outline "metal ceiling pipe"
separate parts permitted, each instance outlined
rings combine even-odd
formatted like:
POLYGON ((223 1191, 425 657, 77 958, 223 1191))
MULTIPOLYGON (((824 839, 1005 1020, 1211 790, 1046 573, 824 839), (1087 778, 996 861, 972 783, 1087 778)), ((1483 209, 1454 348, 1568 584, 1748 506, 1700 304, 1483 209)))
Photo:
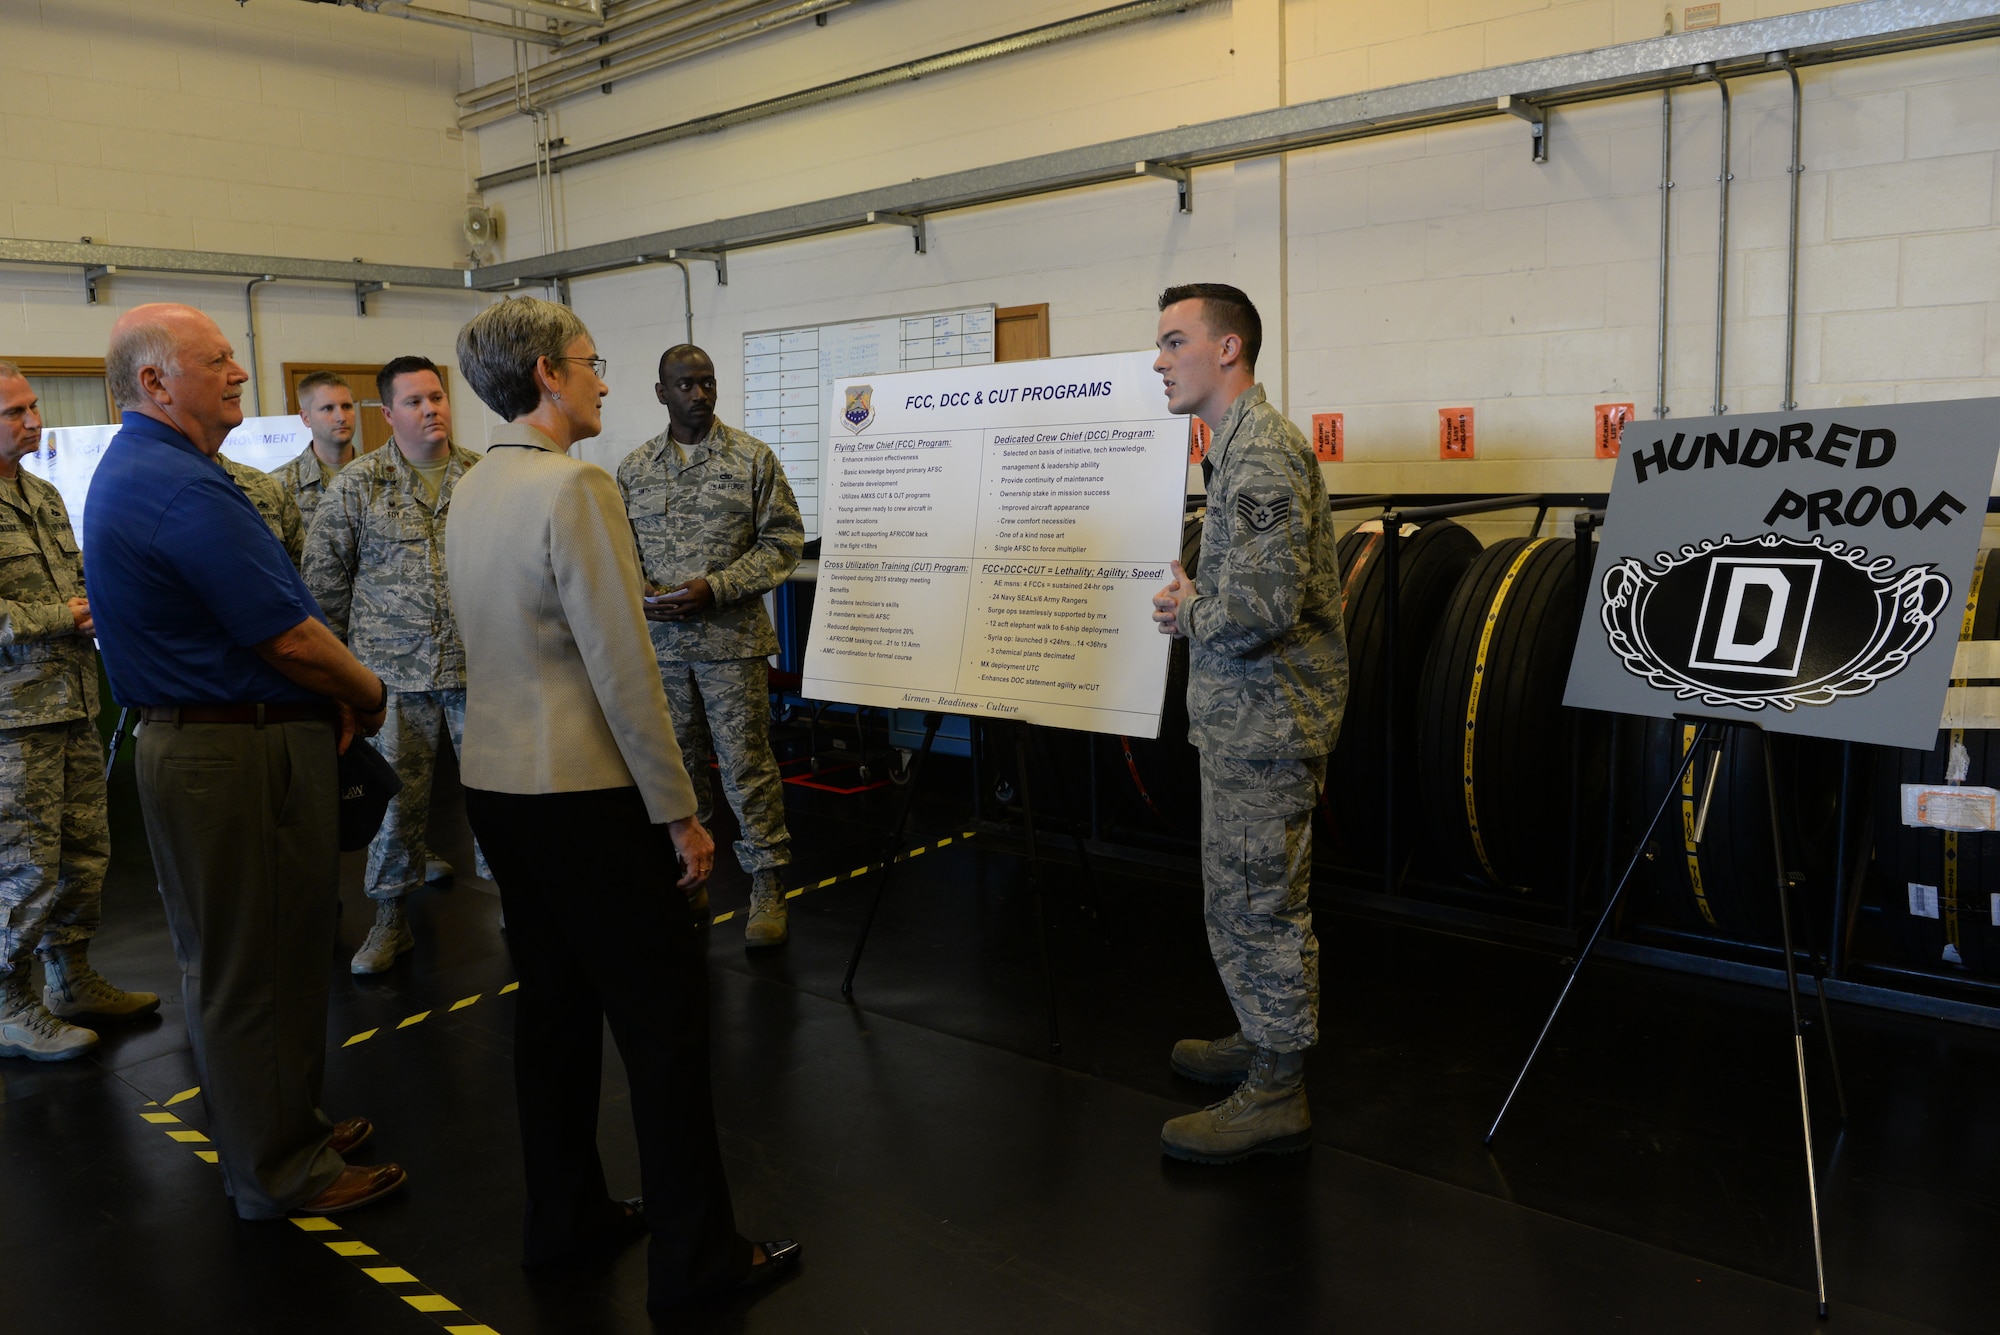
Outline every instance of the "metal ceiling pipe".
POLYGON ((247 325, 246 338, 253 397, 254 416, 262 416, 262 384, 261 369, 257 348, 256 315, 254 300, 254 289, 261 284, 276 282, 275 276, 267 274, 252 278, 246 283, 245 294, 247 325))
POLYGON ((416 6, 408 0, 336 0, 340 7, 352 7, 367 12, 513 41, 524 41, 553 48, 560 39, 554 34, 416 6))
POLYGON ((1800 196, 1803 167, 1801 154, 1802 90, 1799 76, 1785 52, 1774 52, 1770 58, 1775 63, 1782 63, 1789 78, 1791 98, 1791 158, 1788 170, 1790 181, 1784 383, 1781 408, 1790 412, 1798 407, 1795 394, 1798 290, 1798 263, 1800 228, 1800 196))
MULTIPOLYGON (((848 5, 855 0, 798 0, 782 9, 750 18, 607 68, 595 68, 588 73, 534 90, 535 103, 544 106, 576 94, 595 90, 607 82, 645 72, 848 5)), ((512 103, 502 103, 462 115, 457 123, 464 130, 502 121, 517 112, 512 103)))
POLYGON ((586 24, 595 27, 607 23, 602 0, 579 0, 575 3, 557 3, 552 0, 483 0, 484 3, 495 5, 527 15, 543 17, 561 22, 586 24))
MULTIPOLYGON (((549 164, 554 172, 800 110, 960 68, 1029 51, 1146 20, 1202 8, 1219 0, 1137 0, 1127 3, 826 84, 556 155, 549 164)), ((476 183, 481 191, 534 177, 532 166, 521 166, 481 176, 476 183)))
POLYGON ((700 8, 709 5, 712 0, 641 0, 640 3, 621 4, 608 12, 605 28, 601 32, 565 34, 560 49, 567 50, 595 41, 606 33, 625 30, 673 12, 700 8))
MULTIPOLYGON (((700 5, 699 11, 635 30, 616 25, 590 35, 590 40, 580 51, 571 46, 571 54, 558 55, 526 71, 530 95, 564 75, 579 70, 593 70, 602 80, 614 74, 617 57, 639 50, 651 42, 662 42, 712 23, 717 23, 752 10, 772 8, 783 0, 725 0, 721 3, 700 5), (613 60, 612 68, 601 65, 604 60, 613 60), (605 36, 615 40, 599 42, 605 36)), ((510 75, 455 95, 460 107, 469 107, 498 98, 512 99, 517 89, 517 80, 510 75)))
POLYGON ((1674 187, 1671 170, 1672 144, 1672 91, 1662 90, 1662 122, 1660 204, 1660 248, 1658 290, 1658 342, 1655 417, 1664 419, 1670 412, 1665 400, 1668 362, 1669 316, 1669 272, 1671 245, 1671 192, 1674 187))
POLYGON ((1726 319, 1728 216, 1729 188, 1734 175, 1730 172, 1731 98, 1727 83, 1711 63, 1694 66, 1696 77, 1714 82, 1720 95, 1721 119, 1719 172, 1718 176, 1719 194, 1717 232, 1717 277, 1713 415, 1722 416, 1728 409, 1724 399, 1724 367, 1726 319))
POLYGON ((691 274, 685 261, 669 257, 663 262, 679 269, 683 278, 686 335, 684 341, 691 346, 694 342, 694 333, 691 288, 691 274))

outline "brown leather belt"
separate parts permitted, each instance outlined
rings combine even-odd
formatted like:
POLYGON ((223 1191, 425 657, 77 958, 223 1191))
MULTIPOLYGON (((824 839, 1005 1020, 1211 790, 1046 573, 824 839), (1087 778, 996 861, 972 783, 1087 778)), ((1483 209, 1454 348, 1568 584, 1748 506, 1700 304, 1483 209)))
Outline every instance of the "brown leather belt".
POLYGON ((139 711, 142 722, 173 724, 244 724, 258 726, 299 721, 335 721, 338 710, 331 704, 274 703, 270 704, 230 704, 144 707, 139 711))

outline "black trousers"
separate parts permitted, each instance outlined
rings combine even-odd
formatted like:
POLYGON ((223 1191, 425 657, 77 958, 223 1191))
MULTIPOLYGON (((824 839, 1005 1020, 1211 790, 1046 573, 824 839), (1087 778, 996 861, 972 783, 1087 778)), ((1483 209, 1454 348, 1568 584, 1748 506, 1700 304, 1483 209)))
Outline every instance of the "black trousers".
POLYGON ((649 1306, 659 1310, 730 1285, 749 1270, 753 1244, 738 1236, 716 1131, 711 1090, 705 943, 677 879, 678 865, 665 827, 652 825, 637 789, 526 795, 467 789, 467 814, 501 889, 510 953, 519 976, 514 1060, 527 1193, 524 1263, 534 1265, 562 1259, 616 1232, 623 1209, 608 1193, 596 1144, 604 1022, 608 1022, 628 1075, 649 1231, 649 1306))

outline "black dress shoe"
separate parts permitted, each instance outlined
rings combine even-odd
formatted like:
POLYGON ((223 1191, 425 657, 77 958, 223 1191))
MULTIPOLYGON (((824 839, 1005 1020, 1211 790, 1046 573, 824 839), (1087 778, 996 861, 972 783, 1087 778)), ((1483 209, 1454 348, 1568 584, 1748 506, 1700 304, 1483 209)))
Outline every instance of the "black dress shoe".
POLYGON ((621 1213, 584 1241, 572 1243, 561 1248, 524 1257, 523 1266, 532 1269, 576 1264, 605 1256, 620 1250, 648 1234, 648 1228, 644 1214, 643 1197, 635 1197, 619 1202, 621 1213))
POLYGON ((801 1253, 801 1246, 795 1239, 784 1239, 758 1243, 766 1256, 762 1263, 753 1265, 737 1284, 737 1292, 752 1292, 767 1288, 797 1268, 801 1253))

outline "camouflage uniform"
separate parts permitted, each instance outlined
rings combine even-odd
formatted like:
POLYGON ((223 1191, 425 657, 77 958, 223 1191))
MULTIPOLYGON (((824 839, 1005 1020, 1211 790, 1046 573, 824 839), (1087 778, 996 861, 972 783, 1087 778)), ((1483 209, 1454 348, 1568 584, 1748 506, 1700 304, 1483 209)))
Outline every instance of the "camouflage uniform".
MULTIPOLYGON (((373 743, 404 781, 368 851, 367 895, 378 900, 398 899, 424 883, 426 835, 440 729, 447 731, 453 748, 462 754, 465 702, 465 658, 447 592, 443 542, 451 496, 457 481, 482 455, 453 445, 435 505, 418 474, 393 443, 362 456, 335 475, 308 533, 303 576, 334 632, 389 688, 386 722, 373 743)), ((491 878, 483 855, 475 847, 478 876, 491 878)))
POLYGON ((297 508, 304 526, 309 529, 318 508, 337 473, 327 471, 309 444, 300 455, 282 465, 270 474, 293 501, 297 508))
POLYGON ((1207 928, 1213 955, 1247 1041, 1278 1052, 1300 1051, 1317 1040, 1318 950, 1310 918, 1311 820, 1344 708, 1348 675, 1332 517, 1317 460, 1302 434, 1267 403, 1260 385, 1239 396, 1214 432, 1207 509, 1195 596, 1182 602, 1178 620, 1189 641, 1189 736, 1201 755, 1201 839, 1207 928))
POLYGON ((791 861, 781 779, 769 742, 768 658, 779 646, 761 596, 785 580, 803 554, 803 522, 793 493, 775 454, 763 441, 716 421, 702 441, 684 447, 664 432, 628 454, 616 471, 648 584, 665 590, 699 576, 708 580, 715 602, 707 614, 682 624, 648 621, 675 725, 706 824, 713 805, 705 764, 712 739, 727 797, 744 836, 733 847, 746 872, 768 871, 791 861))
POLYGON ((216 458, 231 478, 250 500, 267 526, 285 549, 295 567, 302 565, 305 528, 300 509, 274 475, 218 454, 216 458))
POLYGON ((16 483, 0 478, 0 978, 29 963, 32 951, 88 942, 100 923, 102 889, 110 852, 102 744, 94 722, 99 705, 96 654, 90 638, 78 635, 66 599, 85 595, 81 556, 64 504, 53 486, 21 469, 16 483))

